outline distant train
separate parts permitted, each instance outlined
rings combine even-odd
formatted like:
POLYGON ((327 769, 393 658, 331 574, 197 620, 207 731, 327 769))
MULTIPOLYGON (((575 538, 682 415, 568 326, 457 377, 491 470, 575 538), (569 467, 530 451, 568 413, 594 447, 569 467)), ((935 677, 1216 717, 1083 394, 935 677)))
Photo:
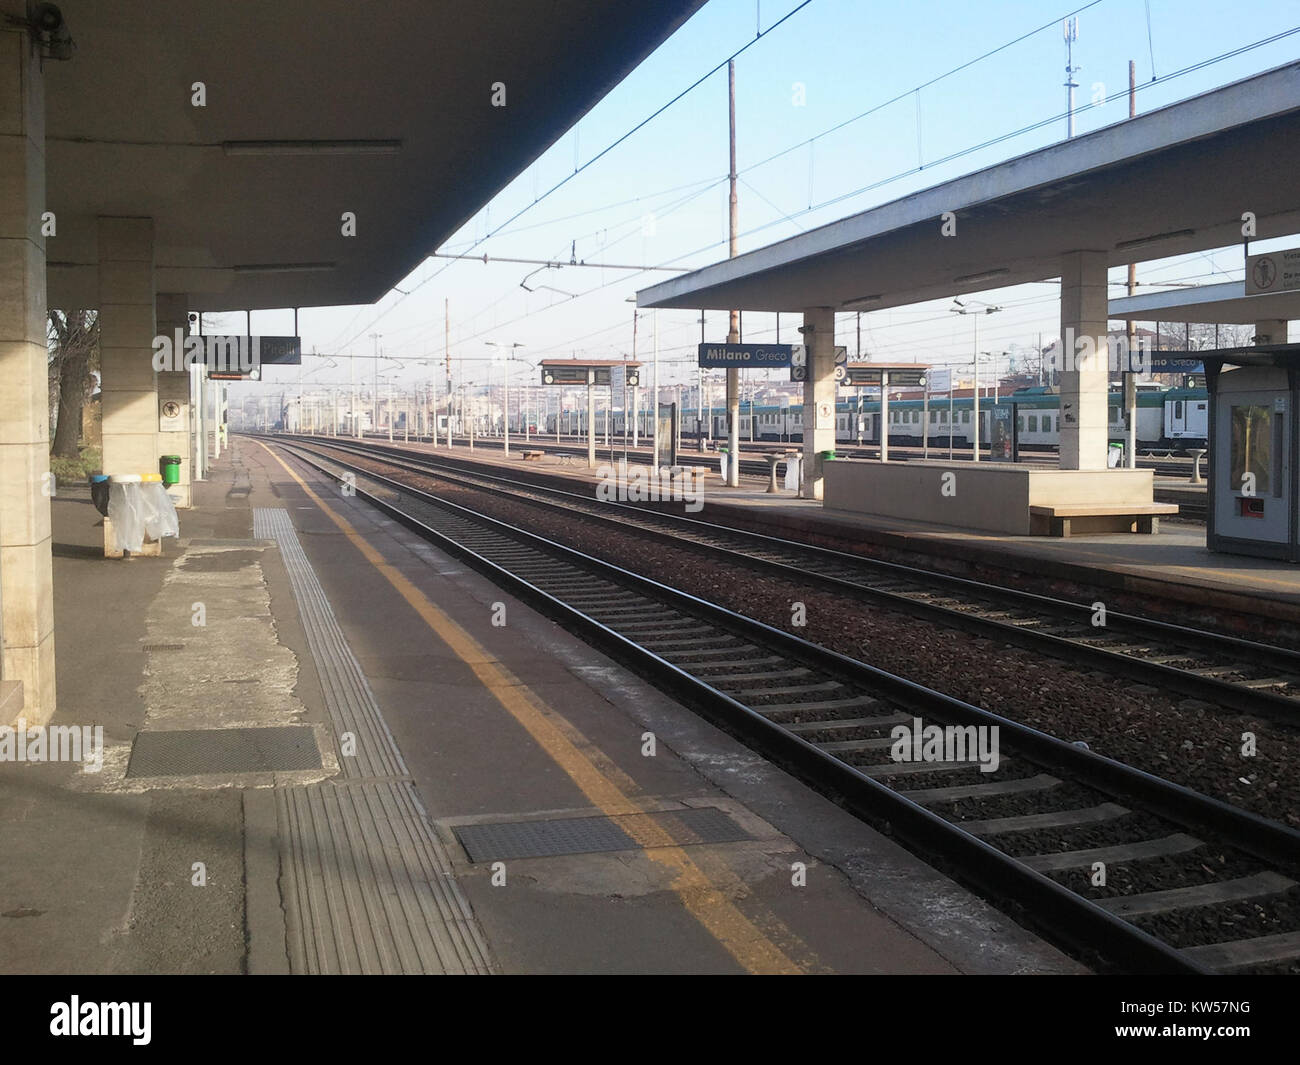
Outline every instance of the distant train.
MULTIPOLYGON (((1208 394, 1204 389, 1139 386, 1137 393, 1137 447, 1146 450, 1182 450, 1205 447, 1208 436, 1208 394)), ((901 446, 920 446, 927 440, 932 448, 970 448, 973 407, 972 398, 949 399, 932 396, 927 409, 922 399, 892 399, 888 406, 890 444, 901 446), (928 414, 928 434, 921 422, 928 414)), ((1030 450, 1052 450, 1059 446, 1059 394, 1045 388, 1027 388, 997 399, 980 398, 980 442, 990 441, 991 408, 1014 409, 1019 447, 1030 450)), ((740 441, 802 442, 802 405, 752 407, 742 404, 739 429, 740 441)), ((836 406, 836 443, 880 444, 880 403, 879 398, 862 401, 840 401, 836 406)), ((1122 392, 1112 391, 1109 396, 1109 433, 1116 440, 1126 435, 1122 392)), ((716 407, 705 412, 712 438, 724 441, 727 435, 726 410, 716 407)), ((585 410, 564 413, 560 425, 564 433, 582 434, 586 431, 585 410)), ((680 429, 684 438, 694 439, 698 431, 696 410, 684 410, 680 429)), ((614 410, 610 426, 611 436, 622 438, 625 414, 614 410)), ((650 413, 640 412, 640 434, 647 438, 651 431, 650 413)), ((606 412, 596 412, 597 436, 605 435, 606 412)), ((556 432, 556 415, 547 418, 546 432, 556 432)))

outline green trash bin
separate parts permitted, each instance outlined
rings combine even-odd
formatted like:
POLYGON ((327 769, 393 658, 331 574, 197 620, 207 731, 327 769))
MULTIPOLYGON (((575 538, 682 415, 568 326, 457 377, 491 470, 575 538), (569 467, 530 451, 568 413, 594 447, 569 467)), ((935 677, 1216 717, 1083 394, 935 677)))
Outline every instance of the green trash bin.
POLYGON ((834 450, 825 450, 820 453, 821 458, 825 461, 835 460, 836 454, 834 450))
POLYGON ((179 455, 165 455, 160 458, 160 472, 162 476, 162 481, 165 486, 172 486, 178 484, 180 479, 179 467, 182 460, 179 455))

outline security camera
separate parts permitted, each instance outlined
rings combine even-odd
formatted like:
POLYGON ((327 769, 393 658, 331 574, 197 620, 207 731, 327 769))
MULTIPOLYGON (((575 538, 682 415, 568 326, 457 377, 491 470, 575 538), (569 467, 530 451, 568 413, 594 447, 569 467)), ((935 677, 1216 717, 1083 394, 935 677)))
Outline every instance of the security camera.
POLYGON ((806 334, 815 332, 815 325, 797 326, 797 331, 801 334, 806 334))
POLYGON ((56 4, 43 2, 36 5, 33 12, 31 23, 33 30, 42 37, 46 47, 45 56, 57 60, 70 60, 75 46, 61 11, 56 4))
POLYGON ((39 3, 33 13, 32 22, 37 31, 45 34, 54 33, 64 26, 63 16, 58 6, 52 3, 39 3))

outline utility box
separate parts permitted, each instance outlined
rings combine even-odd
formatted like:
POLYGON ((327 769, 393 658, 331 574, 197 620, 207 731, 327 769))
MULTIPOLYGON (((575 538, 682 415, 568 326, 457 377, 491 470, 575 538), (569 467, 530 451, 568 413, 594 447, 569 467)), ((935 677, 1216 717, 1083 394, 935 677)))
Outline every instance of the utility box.
POLYGON ((1300 440, 1295 413, 1300 394, 1300 359, 1261 359, 1246 365, 1207 362, 1209 450, 1211 455, 1207 516, 1207 546, 1213 551, 1300 562, 1300 523, 1297 512, 1296 472, 1300 469, 1300 440))

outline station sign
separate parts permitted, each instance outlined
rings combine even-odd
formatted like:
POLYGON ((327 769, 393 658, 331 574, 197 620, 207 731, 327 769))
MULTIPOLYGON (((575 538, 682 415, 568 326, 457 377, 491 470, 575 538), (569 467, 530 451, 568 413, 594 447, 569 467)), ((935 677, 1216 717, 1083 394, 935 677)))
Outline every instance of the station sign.
MULTIPOLYGON (((791 369, 791 381, 800 382, 807 380, 807 349, 805 345, 793 345, 791 351, 791 360, 789 364, 791 369)), ((834 379, 838 382, 845 380, 847 370, 847 346, 836 346, 834 361, 834 379)))
POLYGON ((1255 295, 1300 290, 1300 248, 1247 256, 1245 264, 1245 295, 1255 295))
POLYGON ((927 380, 930 393, 950 392, 952 385, 952 372, 950 368, 940 370, 930 370, 927 375, 927 380))
POLYGON ((1184 355, 1164 355, 1153 352, 1146 357, 1146 367, 1150 373, 1188 374, 1201 373, 1205 372, 1202 360, 1184 355))
POLYGON ((609 368, 598 368, 584 366, 580 364, 571 367, 547 366, 542 368, 541 375, 542 385, 548 385, 585 386, 589 384, 600 384, 600 370, 604 369, 604 375, 608 384, 609 368))
POLYGON ((777 368, 790 366, 793 346, 788 344, 701 343, 698 347, 698 365, 702 368, 777 368))
POLYGON ((575 365, 550 365, 541 367, 541 380, 543 385, 580 386, 612 387, 614 383, 614 370, 619 370, 623 375, 623 381, 620 387, 639 387, 639 366, 628 365, 612 366, 589 366, 579 363, 575 365))
POLYGON ((302 360, 301 338, 297 336, 264 336, 259 337, 258 357, 262 365, 300 365, 302 360))
POLYGON ((208 359, 208 378, 214 380, 260 380, 262 367, 268 365, 300 365, 302 360, 301 338, 297 336, 258 336, 230 337, 205 335, 201 338, 205 343, 205 348, 217 357, 208 359), (231 365, 230 351, 232 347, 236 351, 247 352, 250 365, 243 370, 237 365, 231 365), (226 348, 227 358, 223 361, 220 357, 223 344, 226 348), (233 340, 233 346, 226 343, 233 340))
POLYGON ((860 387, 879 386, 886 384, 896 387, 921 387, 927 383, 927 372, 924 368, 908 369, 886 369, 861 365, 847 367, 846 384, 850 387, 860 387))

